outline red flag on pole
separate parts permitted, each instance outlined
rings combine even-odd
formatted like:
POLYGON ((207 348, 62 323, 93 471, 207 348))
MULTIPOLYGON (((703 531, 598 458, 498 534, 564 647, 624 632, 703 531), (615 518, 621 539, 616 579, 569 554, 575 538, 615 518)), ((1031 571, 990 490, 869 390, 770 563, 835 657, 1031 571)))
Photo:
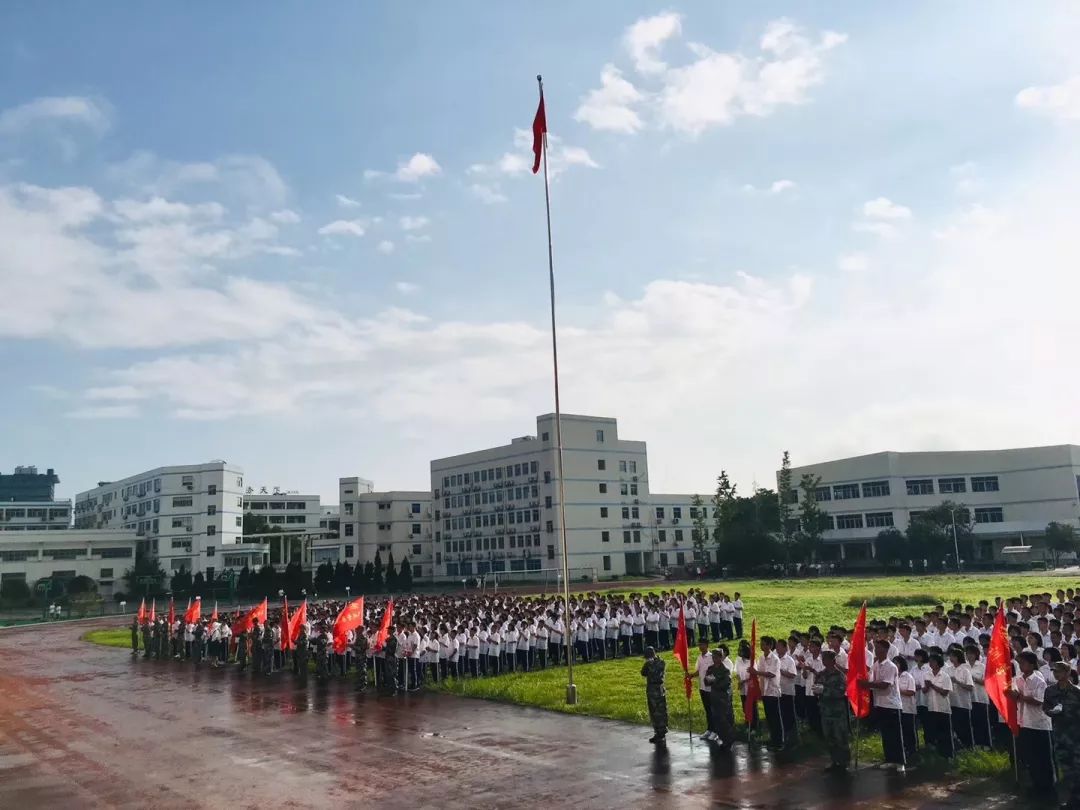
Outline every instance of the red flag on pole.
POLYGON ((175 609, 174 598, 170 597, 169 607, 167 617, 168 623, 171 630, 176 618, 175 609))
POLYGON ((988 651, 984 685, 989 699, 1005 719, 1012 734, 1017 737, 1019 731, 1016 701, 1005 693, 1012 687, 1012 673, 1011 652, 1006 630, 1005 610, 1003 605, 997 610, 988 651))
POLYGON ((145 602, 145 598, 143 598, 137 613, 137 622, 140 626, 147 622, 147 616, 145 602))
POLYGON ((680 603, 677 631, 674 643, 673 653, 675 658, 681 663, 684 673, 684 682, 687 698, 690 698, 692 691, 692 682, 689 673, 689 657, 687 633, 685 620, 684 605, 680 603))
POLYGON ((544 138, 547 132, 546 115, 542 85, 541 83, 539 105, 532 125, 533 141, 534 163, 532 169, 533 174, 538 173, 540 166, 542 157, 544 138))
POLYGON ((305 599, 289 620, 288 623, 288 633, 290 649, 294 649, 296 641, 299 637, 301 628, 307 620, 307 600, 305 599))
POLYGON ((201 620, 201 597, 196 597, 194 603, 189 602, 189 605, 184 615, 184 621, 189 624, 196 623, 201 620))
POLYGON ((149 616, 149 622, 152 624, 156 622, 156 598, 152 602, 151 608, 149 616))
POLYGON ((232 627, 232 631, 234 635, 250 630, 254 619, 258 619, 260 622, 265 623, 267 619, 268 609, 268 603, 266 598, 262 602, 234 623, 232 627))
POLYGON ((347 647, 347 641, 346 634, 363 624, 364 616, 364 597, 361 596, 347 604, 338 615, 334 623, 332 632, 334 649, 335 654, 344 654, 347 647))
POLYGON ((848 655, 847 685, 846 692, 852 711, 857 718, 869 717, 871 706, 869 690, 859 687, 858 682, 867 680, 869 676, 867 660, 866 631, 866 602, 864 601, 857 619, 848 655))
POLYGON ((389 635, 391 626, 394 608, 393 598, 388 601, 382 618, 378 632, 374 641, 373 648, 374 651, 382 650, 389 635))
MULTIPOLYGON (((749 678, 747 685, 747 694, 745 698, 743 707, 745 720, 749 724, 750 718, 755 716, 757 703, 761 698, 761 690, 759 678, 756 675, 749 678)), ((753 666, 757 656, 757 644, 756 619, 752 621, 750 646, 751 666, 753 666)))
POLYGON ((217 622, 219 618, 217 601, 215 600, 213 612, 211 618, 211 622, 217 622))
POLYGON ((280 637, 279 646, 280 650, 285 651, 292 649, 289 632, 289 613, 287 597, 283 597, 283 604, 281 616, 279 621, 280 631, 280 637))

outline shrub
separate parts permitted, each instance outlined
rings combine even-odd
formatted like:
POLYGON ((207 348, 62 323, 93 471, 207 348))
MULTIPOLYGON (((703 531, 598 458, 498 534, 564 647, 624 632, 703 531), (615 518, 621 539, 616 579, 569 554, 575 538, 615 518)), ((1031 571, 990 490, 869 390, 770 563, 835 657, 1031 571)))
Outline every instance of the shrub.
POLYGON ((97 584, 93 579, 87 576, 81 575, 75 577, 68 582, 66 587, 66 591, 69 595, 74 596, 80 594, 90 594, 92 595, 97 593, 97 584))
POLYGON ((943 600, 937 595, 925 593, 913 593, 909 594, 900 594, 869 596, 850 596, 844 604, 849 607, 860 608, 865 600, 868 608, 878 608, 942 604, 943 600))
POLYGON ((31 597, 30 588, 24 579, 5 581, 0 592, 0 600, 8 604, 24 604, 30 601, 31 597))

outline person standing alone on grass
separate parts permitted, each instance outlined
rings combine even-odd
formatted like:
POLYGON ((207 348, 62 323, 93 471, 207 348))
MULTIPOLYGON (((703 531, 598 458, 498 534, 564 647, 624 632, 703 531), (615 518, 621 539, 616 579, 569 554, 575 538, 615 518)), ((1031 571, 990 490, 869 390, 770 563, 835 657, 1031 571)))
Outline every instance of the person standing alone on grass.
POLYGON ((646 693, 648 710, 651 724, 654 730, 654 735, 649 741, 655 744, 664 743, 667 734, 668 718, 665 683, 665 662, 656 655, 654 648, 648 647, 645 651, 645 661, 641 670, 641 675, 646 678, 646 693))

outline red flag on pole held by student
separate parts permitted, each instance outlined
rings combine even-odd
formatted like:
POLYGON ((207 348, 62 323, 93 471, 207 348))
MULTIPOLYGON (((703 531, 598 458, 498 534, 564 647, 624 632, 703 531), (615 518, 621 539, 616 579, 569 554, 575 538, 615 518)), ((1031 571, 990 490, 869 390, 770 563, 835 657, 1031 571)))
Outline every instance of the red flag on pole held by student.
POLYGON ((190 624, 200 622, 201 616, 201 597, 196 596, 194 603, 189 602, 189 605, 184 615, 184 622, 190 624))
POLYGON ((253 620, 258 619, 261 623, 265 623, 267 619, 268 609, 268 603, 266 598, 262 602, 234 623, 232 627, 232 631, 234 635, 250 630, 252 626, 253 620))
POLYGON ((288 629, 287 634, 289 639, 290 649, 295 649, 295 644, 300 634, 301 627, 306 623, 307 617, 307 600, 305 599, 290 618, 288 622, 288 629))
POLYGON ((283 597, 283 604, 282 611, 279 623, 281 631, 279 645, 280 650, 285 651, 292 649, 291 637, 289 631, 289 613, 287 597, 283 597))
POLYGON ((145 602, 145 598, 143 598, 137 613, 137 622, 140 626, 147 623, 147 616, 145 602))
POLYGON ((149 623, 154 624, 156 621, 156 598, 152 602, 151 608, 149 616, 149 623))
POLYGON ((175 611, 175 607, 174 598, 170 597, 169 607, 167 617, 168 622, 170 629, 175 622, 176 616, 175 611))
POLYGON ((1000 606, 995 617, 988 653, 984 684, 989 699, 1005 719, 1012 734, 1017 737, 1019 731, 1016 701, 1005 693, 1012 687, 1012 667, 1010 646, 1008 641, 1004 606, 1000 606))
MULTIPOLYGON (((541 163, 544 144, 544 137, 547 132, 546 114, 545 107, 542 84, 540 85, 540 98, 538 107, 534 119, 532 127, 533 137, 533 142, 532 149, 534 153, 534 163, 532 169, 533 174, 538 173, 541 163)), ((538 82, 540 78, 538 75, 538 82)))
POLYGON ((364 618, 364 597, 360 596, 346 605, 339 614, 334 623, 332 632, 334 652, 339 655, 345 653, 347 646, 347 639, 346 634, 363 624, 364 618))
MULTIPOLYGON (((745 698, 743 707, 745 720, 749 724, 750 718, 755 716, 757 703, 761 698, 761 691, 760 680, 756 675, 749 678, 747 685, 747 694, 745 698)), ((750 656, 751 666, 753 666, 757 656, 757 642, 756 619, 752 620, 750 647, 750 656)))
POLYGON ((848 654, 848 662, 846 694, 853 713, 858 718, 869 717, 871 706, 869 690, 859 687, 858 681, 867 680, 869 676, 867 660, 866 629, 866 602, 864 601, 857 619, 848 654))
POLYGON ((676 637, 674 642, 673 655, 681 663, 684 674, 684 682, 687 698, 691 697, 692 689, 692 682, 689 673, 689 657, 687 631, 683 604, 680 603, 676 637))
POLYGON ((382 650, 389 635, 391 626, 394 609, 393 599, 391 598, 387 603, 380 625, 380 626, 372 647, 373 651, 378 651, 382 650))
POLYGON ((219 618, 217 601, 215 600, 213 612, 211 618, 211 622, 217 622, 219 618))

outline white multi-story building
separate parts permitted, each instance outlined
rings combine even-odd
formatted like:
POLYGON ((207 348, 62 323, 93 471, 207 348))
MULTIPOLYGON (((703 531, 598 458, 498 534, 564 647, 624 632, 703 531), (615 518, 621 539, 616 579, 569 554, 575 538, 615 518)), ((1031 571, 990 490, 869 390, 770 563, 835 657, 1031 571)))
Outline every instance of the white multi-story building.
POLYGON ((266 521, 269 530, 254 536, 246 536, 248 540, 255 539, 269 546, 269 564, 280 568, 294 562, 310 567, 315 545, 325 532, 320 525, 323 520, 323 508, 318 495, 303 495, 296 492, 282 492, 278 490, 268 493, 265 487, 258 491, 250 490, 244 496, 243 511, 266 521))
POLYGON ((72 505, 70 499, 45 502, 35 501, 11 501, 0 504, 0 531, 35 531, 66 530, 71 527, 72 505))
POLYGON ((711 494, 703 491, 700 495, 702 506, 695 506, 695 494, 652 494, 650 500, 650 514, 657 550, 657 565, 663 569, 691 564, 701 560, 701 553, 695 549, 694 542, 702 525, 705 533, 704 549, 711 559, 715 554, 712 536, 715 526, 711 494))
MULTIPOLYGON (((434 501, 435 565, 439 577, 453 578, 505 571, 533 571, 562 568, 556 427, 554 413, 537 417, 537 434, 511 440, 510 444, 431 461, 431 478, 434 501)), ((564 479, 568 561, 571 577, 640 574, 654 570, 660 563, 650 491, 646 443, 618 438, 617 419, 565 414, 562 418, 564 479)))
POLYGON ((69 580, 79 576, 86 576, 97 582, 99 595, 107 598, 123 586, 121 577, 134 563, 137 538, 135 531, 119 529, 68 529, 63 531, 32 529, 0 534, 0 593, 8 581, 21 580, 31 588, 41 579, 69 580))
POLYGON ((183 569, 209 577, 226 568, 258 567, 268 560, 269 548, 264 542, 243 543, 243 472, 239 467, 220 460, 203 464, 161 467, 113 482, 100 482, 96 488, 78 494, 75 499, 75 528, 105 528, 134 530, 139 539, 138 551, 158 559, 168 574, 183 569))
POLYGON ((974 525, 974 552, 976 559, 990 560, 999 555, 1003 546, 1029 544, 1038 547, 1048 522, 1080 525, 1080 445, 1057 446, 980 451, 884 452, 793 468, 791 479, 798 498, 803 496, 797 489, 804 473, 821 478, 814 496, 826 515, 825 552, 828 559, 866 560, 874 557, 877 533, 892 526, 906 531, 911 519, 946 500, 965 506, 974 525))
POLYGON ((432 525, 432 497, 430 491, 397 491, 375 492, 371 481, 356 476, 339 479, 339 514, 340 538, 325 538, 317 550, 323 561, 343 561, 352 565, 373 561, 378 553, 384 566, 392 555, 396 566, 400 566, 403 559, 408 558, 414 580, 429 579, 434 576, 432 525))

